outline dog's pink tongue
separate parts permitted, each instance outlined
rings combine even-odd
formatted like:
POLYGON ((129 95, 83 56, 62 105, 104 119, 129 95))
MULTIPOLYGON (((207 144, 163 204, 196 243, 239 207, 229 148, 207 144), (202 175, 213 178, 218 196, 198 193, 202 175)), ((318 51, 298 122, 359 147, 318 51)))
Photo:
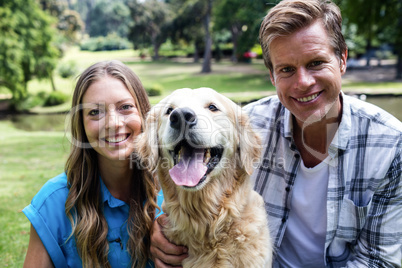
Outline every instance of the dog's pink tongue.
POLYGON ((182 154, 180 162, 173 167, 173 168, 168 171, 171 177, 176 184, 176 185, 183 186, 193 187, 197 185, 206 172, 208 168, 203 164, 204 154, 204 149, 191 149, 184 147, 182 149, 182 154))

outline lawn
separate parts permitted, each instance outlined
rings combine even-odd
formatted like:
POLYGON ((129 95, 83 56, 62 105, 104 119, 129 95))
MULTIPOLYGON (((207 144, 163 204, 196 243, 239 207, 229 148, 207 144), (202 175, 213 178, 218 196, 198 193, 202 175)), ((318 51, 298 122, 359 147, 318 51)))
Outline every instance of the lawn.
POLYGON ((22 267, 23 262, 27 247, 29 238, 29 222, 21 211, 25 206, 29 204, 32 198, 47 180, 63 171, 63 167, 69 147, 68 141, 64 137, 64 132, 28 132, 15 129, 9 121, 0 121, 0 216, 0 262, 3 267, 22 267))

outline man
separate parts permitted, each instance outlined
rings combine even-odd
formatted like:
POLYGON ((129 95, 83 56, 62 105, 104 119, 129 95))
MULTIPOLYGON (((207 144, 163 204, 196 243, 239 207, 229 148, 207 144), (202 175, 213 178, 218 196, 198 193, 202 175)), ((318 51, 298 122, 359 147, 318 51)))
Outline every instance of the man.
MULTIPOLYGON (((261 25, 260 38, 265 64, 269 70, 271 80, 277 91, 277 96, 265 98, 245 107, 255 128, 260 132, 264 142, 263 156, 260 165, 254 172, 255 188, 264 198, 275 248, 274 267, 401 267, 402 256, 402 123, 379 108, 344 95, 341 90, 341 77, 346 72, 347 47, 341 32, 341 16, 338 7, 329 1, 313 0, 284 0, 271 9, 261 25)), ((159 225, 155 224, 151 249, 157 267, 170 267, 165 264, 179 264, 186 255, 183 247, 177 247, 162 239, 159 225)))

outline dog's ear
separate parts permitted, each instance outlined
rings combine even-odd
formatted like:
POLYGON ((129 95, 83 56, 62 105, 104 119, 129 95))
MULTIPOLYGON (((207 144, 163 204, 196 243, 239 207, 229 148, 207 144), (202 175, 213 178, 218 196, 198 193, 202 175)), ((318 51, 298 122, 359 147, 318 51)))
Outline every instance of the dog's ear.
POLYGON ((260 156, 261 150, 261 139, 253 129, 251 123, 247 114, 240 107, 238 110, 238 115, 239 140, 239 144, 240 158, 241 164, 245 171, 250 175, 253 173, 254 169, 259 162, 261 155, 260 156))
POLYGON ((159 157, 158 138, 158 128, 159 123, 158 119, 159 115, 159 108, 157 104, 149 111, 146 118, 145 123, 142 127, 143 127, 143 132, 137 137, 136 142, 136 151, 141 161, 143 167, 152 171, 156 170, 157 162, 159 157))

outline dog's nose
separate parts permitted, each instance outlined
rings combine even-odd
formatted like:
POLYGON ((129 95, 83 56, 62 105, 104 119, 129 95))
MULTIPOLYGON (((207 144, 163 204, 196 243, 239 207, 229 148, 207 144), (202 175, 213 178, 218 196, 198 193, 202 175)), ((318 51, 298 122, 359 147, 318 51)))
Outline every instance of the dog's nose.
POLYGON ((170 124, 172 128, 176 129, 180 129, 180 128, 185 126, 190 128, 194 126, 197 122, 197 117, 193 110, 189 108, 178 108, 173 111, 170 115, 170 124))

